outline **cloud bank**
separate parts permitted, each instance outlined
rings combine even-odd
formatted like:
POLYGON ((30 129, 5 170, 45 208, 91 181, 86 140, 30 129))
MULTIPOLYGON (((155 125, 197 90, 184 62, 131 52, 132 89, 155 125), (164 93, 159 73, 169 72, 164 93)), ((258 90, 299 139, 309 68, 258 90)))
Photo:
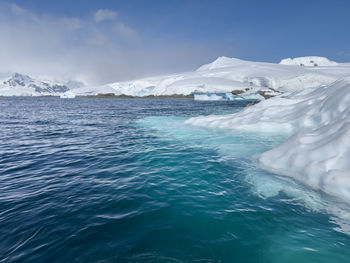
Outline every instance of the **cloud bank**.
POLYGON ((99 9, 85 18, 75 17, 60 17, 33 12, 15 4, 3 3, 0 7, 0 72, 18 72, 26 74, 60 80, 68 80, 73 79, 81 81, 89 85, 97 85, 117 81, 128 80, 153 75, 193 69, 205 62, 208 62, 219 54, 204 45, 196 43, 168 42, 160 36, 146 36, 137 28, 131 26, 122 21, 115 10, 99 9))

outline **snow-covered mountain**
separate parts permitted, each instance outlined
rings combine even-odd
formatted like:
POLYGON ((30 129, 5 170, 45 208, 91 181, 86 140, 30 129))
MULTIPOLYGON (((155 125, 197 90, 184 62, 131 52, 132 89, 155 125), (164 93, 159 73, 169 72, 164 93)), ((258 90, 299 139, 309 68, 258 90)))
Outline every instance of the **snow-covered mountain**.
POLYGON ((73 88, 77 88, 82 86, 80 82, 71 81, 67 83, 63 83, 55 82, 47 80, 40 80, 29 77, 29 76, 17 73, 15 73, 8 77, 0 80, 0 96, 36 96, 59 95, 64 93, 68 91, 73 88))
POLYGON ((285 92, 292 92, 322 85, 328 85, 336 80, 349 74, 350 70, 350 64, 332 62, 325 58, 319 57, 308 57, 296 59, 295 61, 302 61, 308 65, 305 61, 311 60, 320 64, 316 67, 301 67, 296 64, 284 62, 279 64, 247 61, 234 58, 220 57, 213 62, 202 66, 195 71, 168 75, 145 78, 132 81, 120 82, 113 83, 101 86, 89 87, 85 87, 72 91, 77 95, 95 95, 101 93, 112 93, 116 95, 144 96, 151 95, 172 95, 177 94, 188 95, 194 92, 223 92, 242 91, 249 97, 254 97, 260 99, 264 99, 257 93, 260 91, 277 95, 276 91, 285 92))

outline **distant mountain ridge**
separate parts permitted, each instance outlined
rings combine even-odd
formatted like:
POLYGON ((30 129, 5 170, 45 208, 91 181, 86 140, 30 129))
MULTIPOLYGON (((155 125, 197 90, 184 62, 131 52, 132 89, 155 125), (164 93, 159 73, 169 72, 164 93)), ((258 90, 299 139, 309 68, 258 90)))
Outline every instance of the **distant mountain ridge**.
POLYGON ((84 84, 78 82, 72 81, 67 82, 69 83, 63 83, 46 80, 35 79, 27 75, 18 73, 13 73, 10 77, 2 79, 0 82, 0 95, 3 96, 47 96, 51 95, 53 96, 57 96, 66 92, 74 88, 80 87, 84 84))
POLYGON ((110 94, 140 97, 147 96, 153 96, 190 95, 196 93, 235 92, 240 91, 246 97, 253 99, 263 99, 260 93, 269 93, 278 94, 298 91, 323 85, 328 85, 336 80, 350 75, 350 63, 338 63, 323 57, 308 56, 304 57, 283 59, 280 63, 274 63, 247 61, 235 58, 220 57, 210 63, 203 65, 194 71, 150 77, 128 81, 118 82, 94 86, 85 86, 75 81, 59 82, 37 79, 22 74, 16 73, 6 79, 0 79, 0 96, 62 96, 92 96, 100 94, 110 94))

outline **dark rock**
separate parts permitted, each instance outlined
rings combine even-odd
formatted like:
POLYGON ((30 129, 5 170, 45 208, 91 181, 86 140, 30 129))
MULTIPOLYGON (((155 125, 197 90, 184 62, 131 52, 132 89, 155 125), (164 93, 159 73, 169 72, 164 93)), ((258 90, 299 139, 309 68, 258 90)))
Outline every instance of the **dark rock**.
POLYGON ((232 93, 234 95, 238 95, 243 93, 246 91, 240 90, 233 90, 232 93))

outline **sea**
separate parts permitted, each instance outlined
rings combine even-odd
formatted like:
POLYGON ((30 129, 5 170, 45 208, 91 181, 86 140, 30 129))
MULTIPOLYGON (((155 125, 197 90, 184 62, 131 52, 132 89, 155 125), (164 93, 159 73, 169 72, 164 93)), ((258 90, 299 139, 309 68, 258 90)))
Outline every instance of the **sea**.
POLYGON ((267 172, 259 168, 258 155, 285 141, 291 134, 260 133, 195 127, 184 122, 194 116, 231 114, 243 110, 247 103, 241 102, 201 102, 188 99, 139 99, 85 98, 67 99, 35 97, 1 97, 0 102, 0 262, 202 262, 287 262, 322 262, 327 263, 350 262, 350 217, 349 206, 343 202, 291 179, 267 172))

